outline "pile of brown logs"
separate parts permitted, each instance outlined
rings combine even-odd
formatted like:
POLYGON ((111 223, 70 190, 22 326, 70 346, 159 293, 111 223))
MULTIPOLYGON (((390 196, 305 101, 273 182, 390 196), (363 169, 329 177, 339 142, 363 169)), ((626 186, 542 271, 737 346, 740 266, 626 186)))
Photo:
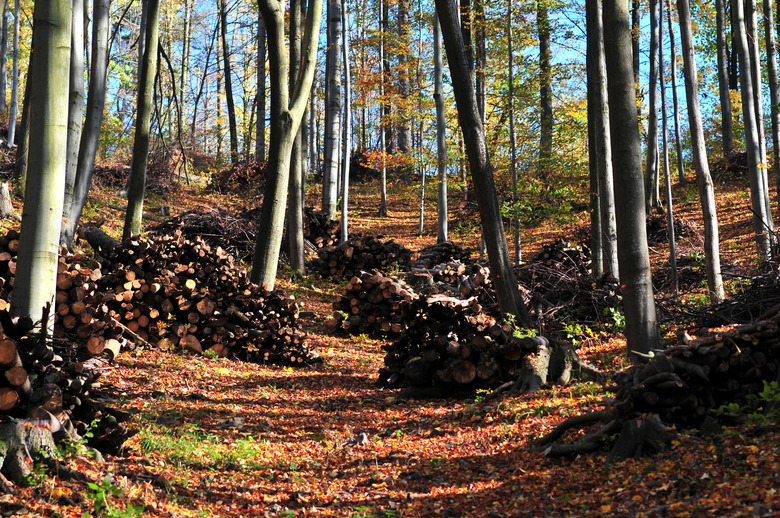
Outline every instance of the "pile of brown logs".
MULTIPOLYGON (((649 215, 646 222, 648 244, 653 245, 669 242, 668 218, 664 215, 649 215)), ((701 231, 696 223, 680 218, 674 218, 674 230, 676 239, 701 236, 701 231)))
MULTIPOLYGON (((246 270, 237 266, 233 258, 219 247, 213 248, 200 238, 191 240, 178 233, 147 240, 129 239, 114 249, 97 284, 96 299, 87 303, 95 309, 89 325, 92 333, 87 344, 97 350, 104 346, 121 331, 131 341, 150 342, 162 348, 236 357, 248 361, 302 365, 317 361, 319 356, 304 345, 305 334, 298 327, 298 304, 279 291, 270 292, 250 282, 246 270)), ((78 326, 73 330, 80 336, 89 334, 78 326)))
POLYGON ((361 334, 398 336, 406 327, 406 323, 412 316, 418 296, 409 286, 395 278, 385 276, 375 270, 371 272, 361 271, 349 280, 342 291, 340 299, 334 303, 335 312, 327 324, 330 333, 340 329, 353 334, 361 334))
POLYGON ((483 313, 476 298, 462 300, 446 296, 438 295, 417 300, 415 317, 407 321, 405 329, 398 339, 386 346, 385 367, 380 370, 379 382, 388 387, 442 387, 457 388, 494 387, 502 382, 519 377, 525 365, 527 356, 536 350, 543 338, 517 338, 513 336, 511 326, 499 323, 496 319, 483 313))
POLYGON ((384 242, 380 237, 366 236, 354 236, 338 246, 332 245, 321 248, 318 253, 318 257, 309 262, 309 267, 323 276, 352 278, 360 271, 376 269, 381 271, 385 271, 398 266, 402 267, 408 265, 412 254, 410 250, 392 240, 384 242))
POLYGON ((341 222, 330 219, 324 212, 315 210, 307 206, 304 211, 304 236, 317 249, 337 245, 340 239, 341 222))
POLYGON ((424 248, 418 253, 417 257, 410 265, 412 269, 430 269, 445 263, 458 262, 468 264, 470 261, 471 255, 469 251, 464 249, 459 245, 451 241, 445 241, 424 248))
POLYGON ((567 456, 600 449, 607 438, 622 430, 609 459, 618 459, 665 447, 674 435, 669 432, 668 425, 685 427, 700 426, 713 421, 713 411, 733 402, 742 409, 749 397, 762 391, 766 383, 777 380, 780 363, 780 306, 758 319, 753 323, 727 329, 716 329, 696 339, 687 337, 682 344, 654 352, 644 365, 635 367, 619 377, 616 398, 602 411, 573 417, 561 424, 550 434, 536 441, 548 456, 567 456), (568 430, 594 424, 598 426, 596 430, 572 443, 557 442, 568 430))
POLYGON ((574 268, 581 274, 588 274, 590 269, 590 250, 585 244, 574 245, 563 239, 558 239, 557 241, 543 245, 541 250, 534 255, 531 262, 540 262, 548 266, 566 269, 574 268))

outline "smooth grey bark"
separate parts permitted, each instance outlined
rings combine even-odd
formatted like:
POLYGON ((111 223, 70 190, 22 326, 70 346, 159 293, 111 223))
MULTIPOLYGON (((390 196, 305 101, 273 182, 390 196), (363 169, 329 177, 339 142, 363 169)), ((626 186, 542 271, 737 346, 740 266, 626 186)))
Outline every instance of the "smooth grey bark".
POLYGON ((326 73, 324 145, 323 198, 322 209, 331 220, 336 218, 338 199, 338 184, 340 168, 341 140, 342 91, 341 84, 341 40, 342 26, 341 5, 340 0, 328 0, 327 9, 327 30, 326 73))
MULTIPOLYGON (((674 219, 674 209, 669 155, 668 122, 664 68, 663 22, 665 16, 664 5, 666 0, 659 0, 659 19, 658 23, 659 31, 659 84, 661 99, 662 143, 662 152, 664 167, 664 177, 666 202, 667 232, 669 243, 669 261, 671 272, 671 287, 675 295, 679 294, 679 287, 677 267, 677 250, 674 219)), ((671 39, 672 45, 675 40, 671 39)))
POLYGON ((257 60, 257 131, 255 157, 258 162, 264 162, 266 157, 266 113, 267 109, 266 102, 266 38, 267 40, 265 24, 262 14, 258 13, 257 43, 258 45, 257 60))
POLYGON ((517 149, 515 120, 514 63, 514 35, 513 24, 514 12, 513 0, 508 0, 507 13, 507 23, 508 85, 509 122, 510 174, 512 189, 512 199, 514 207, 512 213, 512 232, 515 263, 519 265, 522 260, 519 207, 518 175, 517 166, 517 149))
POLYGON ((474 189, 482 223, 483 234, 487 248, 492 280, 494 284, 500 310, 503 315, 515 315, 522 326, 530 326, 530 318, 520 295, 516 278, 511 266, 500 211, 498 205, 492 167, 487 150, 483 125, 478 109, 464 42, 460 31, 454 3, 450 0, 436 0, 436 8, 441 26, 459 119, 474 184, 474 189))
POLYGON ((232 163, 236 163, 239 159, 237 121, 235 104, 233 91, 232 70, 232 66, 230 58, 230 46, 228 38, 227 8, 226 4, 226 0, 219 0, 220 31, 221 35, 224 80, 226 104, 228 115, 230 155, 232 163))
POLYGON ((758 35, 756 0, 744 0, 745 14, 745 28, 747 36, 748 47, 750 54, 750 64, 752 73, 754 102, 752 107, 755 111, 755 118, 757 126, 762 163, 766 164, 766 140, 764 124, 763 94, 761 66, 761 54, 758 35))
POLYGON ((147 12, 144 50, 144 56, 141 69, 133 150, 131 168, 127 188, 128 201, 123 230, 123 240, 141 233, 141 228, 147 169, 154 84, 156 75, 159 38, 159 26, 160 0, 146 0, 147 12))
POLYGON ((751 59, 752 55, 749 50, 745 19, 745 13, 742 2, 737 1, 732 4, 733 32, 733 37, 740 61, 741 98, 743 105, 743 116, 751 195, 751 208, 753 212, 753 226, 759 257, 765 260, 771 259, 771 233, 773 229, 773 224, 769 208, 768 185, 767 175, 762 156, 758 127, 759 123, 756 119, 756 110, 753 105, 755 98, 751 59))
POLYGON ((387 78, 386 76, 388 67, 385 45, 386 36, 387 0, 379 0, 379 60, 380 73, 379 82, 380 107, 379 114, 379 125, 380 147, 383 154, 380 172, 380 196, 379 217, 387 217, 388 213, 387 208, 387 171, 386 162, 384 155, 387 151, 386 126, 388 122, 389 109, 385 97, 385 86, 387 78))
POLYGON ((269 145, 268 170, 250 279, 270 290, 274 289, 282 238, 293 142, 303 119, 311 90, 316 66, 317 46, 322 10, 322 0, 310 0, 306 10, 304 34, 301 47, 301 68, 291 91, 288 75, 289 67, 285 50, 285 31, 284 4, 279 0, 260 0, 259 7, 266 23, 268 38, 271 123, 269 145))
POLYGON ((409 113, 408 101, 411 96, 411 82, 409 69, 412 59, 409 42, 410 20, 410 0, 397 0, 397 35, 401 49, 396 56, 398 61, 397 82, 398 94, 404 106, 399 111, 396 127, 396 144, 398 152, 407 154, 412 148, 412 130, 411 117, 409 113))
POLYGON ((16 127, 18 115, 19 95, 19 56, 20 24, 20 0, 14 0, 14 33, 12 47, 12 63, 10 111, 9 115, 8 132, 8 140, 7 145, 11 148, 15 147, 16 139, 16 127))
POLYGON ((594 269, 593 276, 597 278, 607 275, 617 279, 619 276, 613 171, 609 124, 609 114, 603 28, 602 0, 587 0, 586 4, 587 46, 589 147, 591 178, 595 188, 592 212, 599 218, 594 227, 600 230, 599 240, 594 240, 593 255, 601 258, 601 273, 594 269))
POLYGON ((486 120, 487 114, 487 43, 485 5, 485 0, 475 0, 474 21, 475 49, 474 55, 475 57, 475 90, 478 106, 483 122, 486 120))
POLYGON ((437 242, 441 243, 448 240, 448 215, 447 170, 446 125, 446 118, 443 85, 443 65, 441 29, 437 15, 434 12, 434 98, 436 110, 437 163, 437 167, 439 180, 437 202, 437 242))
POLYGON ((550 36, 550 25, 547 0, 537 0, 537 29, 539 40, 539 68, 540 120, 539 161, 539 176, 547 182, 551 173, 553 154, 553 136, 554 126, 552 96, 552 80, 550 36))
POLYGON ((771 132, 773 147, 772 171, 778 189, 776 193, 778 201, 780 201, 780 89, 778 85, 778 71, 774 16, 771 0, 763 0, 764 27, 768 82, 769 83, 770 99, 771 132))
POLYGON ((0 114, 4 115, 8 108, 6 95, 7 93, 7 73, 6 69, 7 63, 8 31, 8 0, 2 0, 2 20, 0 20, 0 114))
POLYGON ((84 0, 72 0, 72 18, 71 27, 72 33, 69 83, 70 87, 69 99, 67 149, 63 211, 63 217, 68 218, 73 200, 75 180, 84 114, 84 40, 85 42, 83 13, 84 7, 84 0))
MULTIPOLYGON (((672 83, 673 116, 675 135, 675 147, 677 163, 678 182, 682 184, 686 182, 683 153, 681 140, 680 121, 680 106, 678 98, 677 77, 677 62, 675 36, 672 23, 672 16, 667 16, 670 45, 670 72, 672 83)), ((665 2, 668 1, 668 12, 671 12, 671 0, 661 0, 665 2)))
POLYGON ((713 182, 710 174, 705 145, 705 141, 698 95, 699 90, 697 70, 690 15, 689 0, 677 0, 683 56, 689 126, 691 134, 693 157, 702 209, 705 232, 704 251, 709 292, 712 303, 721 303, 725 298, 721 271, 719 247, 719 232, 713 182))
POLYGON ((733 133, 733 116, 730 95, 726 27, 726 15, 725 0, 715 0, 716 12, 716 43, 718 78, 718 83, 721 117, 721 136, 723 157, 727 156, 732 153, 735 147, 733 133))
POLYGON ((70 248, 74 237, 75 229, 80 220, 82 212, 87 200, 92 178, 105 105, 107 72, 108 66, 110 0, 94 0, 93 7, 92 40, 92 56, 87 97, 86 112, 79 148, 77 166, 74 180, 72 201, 64 214, 60 242, 70 248))
POLYGON ((341 9, 343 18, 342 43, 344 79, 344 104, 342 150, 342 158, 343 168, 341 176, 341 242, 346 242, 349 235, 349 219, 348 215, 351 154, 352 142, 351 138, 352 126, 352 107, 351 74, 349 53, 350 49, 349 30, 349 14, 346 0, 341 0, 342 4, 341 9))
POLYGON ((660 200, 659 179, 658 134, 658 104, 657 100, 659 75, 658 70, 659 36, 658 5, 660 0, 650 0, 649 4, 650 16, 650 32, 648 102, 649 110, 647 120, 647 152, 645 166, 645 209, 648 215, 655 210, 661 210, 660 200))
MULTIPOLYGON (((33 85, 30 91, 30 130, 29 175, 26 187, 11 315, 29 317, 34 321, 39 320, 45 307, 53 314, 59 246, 59 239, 63 201, 67 139, 68 105, 68 82, 61 80, 69 74, 71 30, 71 0, 50 0, 45 2, 36 2, 34 10, 33 51, 35 57, 29 79, 33 85)), ((54 318, 50 318, 49 323, 53 327, 54 318)))
POLYGON ((646 353, 658 346, 660 340, 652 289, 645 220, 640 138, 637 121, 636 94, 632 63, 631 22, 627 0, 603 0, 603 22, 605 34, 605 52, 608 82, 608 97, 615 189, 618 254, 623 305, 626 324, 626 336, 629 354, 636 359, 634 353, 646 353))
MULTIPOLYGON (((304 161, 302 131, 299 127, 294 139, 290 157, 290 167, 286 218, 287 224, 288 258, 291 270, 301 274, 305 273, 305 259, 303 218, 304 204, 302 184, 306 165, 304 161)), ((289 5, 289 53, 290 57, 289 88, 293 89, 300 70, 302 46, 304 12, 305 6, 303 0, 292 0, 289 5)))

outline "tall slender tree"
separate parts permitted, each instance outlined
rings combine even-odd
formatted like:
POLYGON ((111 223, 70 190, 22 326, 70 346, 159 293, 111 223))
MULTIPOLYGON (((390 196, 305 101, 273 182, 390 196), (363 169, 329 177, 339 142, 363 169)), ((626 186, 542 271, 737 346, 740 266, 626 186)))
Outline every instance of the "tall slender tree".
POLYGON ((340 169, 341 137, 342 96, 341 77, 341 43, 342 25, 341 4, 340 0, 328 0, 327 7, 327 30, 325 110, 324 147, 323 198, 322 209, 332 219, 336 218, 338 195, 338 185, 340 169))
POLYGON ((645 207, 648 214, 655 210, 660 210, 659 169, 658 144, 658 107, 657 98, 658 88, 659 27, 658 13, 659 7, 659 0, 650 0, 649 4, 650 16, 650 46, 648 96, 647 139, 647 156, 645 164, 645 207))
POLYGON ((352 128, 352 99, 350 57, 349 55, 350 49, 349 27, 350 27, 348 6, 346 0, 341 0, 342 4, 343 27, 342 36, 342 47, 344 71, 344 104, 342 148, 342 156, 343 170, 341 176, 341 242, 347 242, 349 234, 349 194, 351 154, 352 142, 351 138, 352 128))
POLYGON ((522 259, 519 206, 519 181, 517 167, 517 154, 515 105, 514 48, 514 30, 513 26, 514 12, 514 5, 513 0, 508 0, 507 11, 507 24, 508 86, 508 102, 510 161, 510 176, 512 184, 512 199, 514 207, 512 213, 512 231, 515 264, 520 264, 522 259))
POLYGON ((629 353, 647 353, 659 344, 659 334, 652 288, 645 221, 644 204, 644 190, 641 159, 641 149, 637 118, 636 95, 632 66, 631 21, 627 0, 603 0, 603 21, 605 33, 605 52, 608 82, 613 169, 615 173, 615 188, 618 252, 621 284, 623 288, 623 306, 626 322, 626 335, 629 353))
POLYGON ((223 69, 225 93, 226 104, 228 116, 230 155, 231 159, 231 163, 235 163, 239 160, 238 138, 237 121, 235 103, 233 88, 231 56, 228 27, 228 13, 226 0, 218 0, 219 12, 220 31, 222 47, 223 69))
MULTIPOLYGON (((287 224, 288 257, 291 269, 296 272, 303 274, 305 270, 305 258, 303 221, 304 203, 303 180, 306 166, 303 153, 303 135, 301 129, 302 123, 295 135, 290 156, 290 167, 286 218, 287 224)), ((289 53, 290 59, 289 88, 294 89, 296 80, 300 72, 305 12, 305 5, 303 0, 293 0, 289 5, 289 53)))
POLYGON ((127 189, 127 195, 128 201, 123 231, 123 239, 139 234, 141 230, 150 137, 150 128, 153 105, 153 94, 155 78, 157 70, 157 61, 159 38, 160 0, 146 0, 147 16, 145 38, 145 48, 140 77, 134 142, 131 168, 127 189))
POLYGON ((718 78, 718 83, 721 117, 721 134, 722 150, 724 157, 730 155, 734 150, 733 125, 732 119, 733 119, 730 93, 727 48, 726 15, 725 0, 715 0, 716 12, 716 43, 718 78))
POLYGON ((691 130, 693 157, 702 209, 705 231, 705 242, 704 247, 708 286, 712 303, 721 303, 725 297, 720 264, 718 223, 713 184, 707 159, 702 121, 698 96, 699 89, 690 15, 689 0, 677 0, 684 68, 689 126, 691 130))
MULTIPOLYGON (((677 61, 675 37, 672 22, 672 16, 667 16, 669 38, 670 42, 670 73, 672 85, 672 95, 674 130, 675 147, 677 163, 678 183, 685 183, 686 179, 681 139, 679 107, 677 80, 677 61)), ((661 0, 669 3, 667 11, 671 13, 671 0, 661 0)))
POLYGON ((316 66, 317 45, 321 18, 322 0, 310 0, 307 6, 302 44, 300 72, 291 90, 288 76, 289 66, 285 52, 285 30, 284 3, 280 0, 260 0, 259 7, 266 22, 268 41, 271 99, 271 130, 269 142, 268 171, 250 279, 272 291, 275 285, 283 228, 293 142, 303 119, 311 90, 316 66))
POLYGON ((553 149, 553 134, 554 128, 552 94, 552 64, 549 10, 547 4, 547 0, 537 0, 537 28, 539 40, 539 68, 540 120, 539 163, 539 174, 546 182, 551 172, 553 149))
POLYGON ((68 216, 73 199, 75 179, 83 124, 84 98, 84 21, 83 14, 84 0, 72 0, 72 18, 71 26, 72 34, 69 84, 70 88, 69 100, 68 130, 64 198, 64 209, 63 218, 68 216))
POLYGON ((0 16, 3 16, 0 20, 0 115, 4 115, 7 110, 7 73, 6 69, 7 61, 8 35, 8 0, 2 0, 2 9, 0 9, 0 16))
POLYGON ((262 14, 258 13, 257 28, 257 40, 258 44, 257 55, 257 125, 256 147, 255 154, 256 159, 259 163, 265 161, 266 153, 266 56, 266 31, 265 24, 262 14))
POLYGON ((447 156, 446 139, 446 118, 443 85, 443 66, 441 29, 437 15, 434 14, 434 95, 436 110, 437 166, 439 182, 438 186, 437 209, 437 242, 441 243, 448 240, 447 156))
POLYGON ((774 179, 778 188, 776 195, 780 202, 780 89, 778 85, 778 69, 773 4, 770 0, 763 0, 763 12, 767 70, 770 95, 771 134, 773 145, 773 153, 772 168, 774 179))
POLYGON ((505 315, 511 314, 516 316, 522 325, 530 326, 530 318, 520 295, 515 275, 511 267, 502 220, 497 201, 497 197, 492 168, 487 150, 484 129, 478 108, 464 41, 460 30, 455 6, 453 0, 436 0, 436 10, 440 21, 459 119, 467 153, 482 224, 483 234, 487 248, 491 274, 495 287, 500 310, 505 315))
MULTIPOLYGON (((29 160, 30 173, 26 187, 13 300, 11 308, 11 315, 39 320, 46 305, 53 310, 55 293, 64 184, 67 140, 68 102, 68 82, 61 80, 69 75, 71 30, 71 0, 50 0, 35 3, 34 11, 33 48, 34 59, 31 74, 30 104, 31 110, 29 120, 31 134, 29 160)), ((53 317, 48 321, 53 327, 53 317)))
POLYGON ((741 96, 743 107, 743 116, 750 183, 751 197, 751 206, 753 213, 753 224, 759 255, 763 259, 771 259, 770 235, 773 230, 773 225, 769 208, 768 183, 766 169, 764 165, 758 127, 760 122, 756 120, 756 116, 753 75, 752 54, 749 49, 746 28, 744 4, 735 1, 732 5, 732 17, 733 35, 740 61, 741 96))
POLYGON ((8 146, 12 148, 16 145, 16 128, 18 115, 19 97, 19 56, 20 48, 20 0, 14 0, 14 27, 12 47, 12 63, 10 111, 9 115, 8 132, 8 146))
POLYGON ((60 242, 70 247, 73 240, 75 229, 79 221, 86 202, 91 182, 105 107, 109 44, 109 36, 110 0, 94 0, 91 46, 92 48, 85 120, 82 132, 73 189, 73 198, 64 215, 60 242))

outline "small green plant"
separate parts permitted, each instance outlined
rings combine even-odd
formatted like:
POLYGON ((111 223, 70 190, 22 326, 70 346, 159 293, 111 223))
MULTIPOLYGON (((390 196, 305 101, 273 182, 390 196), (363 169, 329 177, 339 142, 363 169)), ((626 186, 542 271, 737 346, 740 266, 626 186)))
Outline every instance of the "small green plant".
POLYGON ((572 345, 576 347, 582 339, 592 338, 596 336, 596 334, 589 326, 578 323, 569 323, 564 326, 562 330, 567 338, 571 341, 572 345))
POLYGON ((219 355, 215 350, 211 349, 207 349, 204 353, 205 356, 210 359, 215 360, 219 359, 219 355))
POLYGON ((608 318, 611 327, 613 332, 617 333, 621 333, 625 331, 625 316, 623 313, 621 308, 613 306, 604 308, 603 312, 604 316, 608 318))
POLYGON ((434 457, 429 460, 431 468, 435 470, 438 469, 443 459, 438 457, 434 457))
MULTIPOLYGON (((125 511, 121 511, 111 506, 110 499, 123 493, 122 489, 115 485, 109 474, 106 474, 100 483, 89 482, 87 485, 91 491, 84 493, 85 497, 93 500, 93 514, 101 514, 113 518, 142 516, 143 511, 143 507, 129 506, 125 511)), ((82 518, 89 518, 90 514, 89 512, 82 514, 82 518)))

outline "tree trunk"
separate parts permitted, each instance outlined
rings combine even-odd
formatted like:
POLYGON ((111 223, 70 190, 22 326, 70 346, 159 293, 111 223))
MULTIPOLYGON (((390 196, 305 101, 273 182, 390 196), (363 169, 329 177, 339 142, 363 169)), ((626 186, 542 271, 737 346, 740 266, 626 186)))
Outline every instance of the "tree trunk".
POLYGON ((69 83, 70 87, 69 100, 68 125, 67 147, 63 212, 64 219, 69 216, 74 197, 74 188, 83 122, 84 102, 84 23, 83 13, 84 0, 72 0, 72 31, 70 72, 69 83))
MULTIPOLYGON (((287 226, 288 258, 292 271, 302 274, 305 272, 305 262, 303 218, 304 205, 302 185, 306 165, 303 159, 303 147, 302 134, 300 127, 295 136, 291 153, 288 192, 287 226)), ((290 72, 288 80, 290 90, 294 89, 296 80, 300 71, 303 31, 303 22, 305 15, 305 5, 303 0, 294 0, 290 3, 289 32, 290 72)))
POLYGON ((658 106, 657 102, 658 82, 658 57, 659 43, 658 0, 650 0, 650 46, 648 96, 649 106, 647 140, 647 155, 645 169, 645 209, 648 215, 655 210, 661 210, 659 183, 658 130, 658 106))
POLYGON ((219 3, 223 66, 225 93, 228 116, 231 161, 234 165, 239 159, 237 125, 236 112, 233 91, 232 76, 230 56, 230 47, 228 39, 227 8, 225 0, 220 0, 219 3))
POLYGON ((0 22, 0 115, 5 115, 7 108, 7 73, 6 69, 7 65, 8 33, 8 0, 2 0, 2 19, 0 22))
POLYGON ((597 199, 598 207, 593 208, 600 218, 600 224, 595 228, 600 228, 600 247, 591 249, 602 258, 602 275, 609 275, 615 278, 619 276, 617 249, 617 235, 615 213, 614 181, 612 170, 612 156, 609 127, 609 114, 604 47, 604 37, 602 7, 602 0, 588 0, 586 5, 588 49, 588 88, 589 130, 593 131, 593 147, 591 157, 591 167, 596 175, 597 199))
POLYGON ((664 67, 663 28, 665 0, 660 0, 659 5, 659 19, 658 23, 659 31, 659 83, 661 98, 662 142, 666 202, 667 230, 669 245, 669 261, 671 272, 671 288, 676 296, 679 292, 679 287, 677 269, 677 252, 674 219, 672 186, 669 157, 668 124, 664 67))
POLYGON ((436 7, 442 29, 459 120, 465 143, 482 223, 483 232, 488 250, 488 256, 492 278, 495 286, 499 307, 503 315, 514 314, 523 326, 530 326, 530 318, 520 296, 517 283, 509 258, 491 165, 487 151, 484 131, 481 119, 477 109, 475 93, 470 74, 465 47, 459 27, 454 5, 450 0, 436 0, 436 7))
POLYGON ((11 80, 12 84, 11 91, 10 110, 8 128, 8 144, 9 148, 13 148, 16 143, 16 127, 18 115, 19 79, 19 61, 20 19, 20 0, 14 0, 14 32, 12 48, 12 73, 11 80))
POLYGON ((349 33, 349 15, 346 0, 341 0, 342 4, 341 8, 343 17, 342 44, 344 72, 344 97, 343 136, 342 141, 343 145, 342 156, 343 170, 341 176, 342 183, 341 188, 341 242, 346 242, 349 235, 348 219, 350 166, 351 160, 352 105, 351 100, 352 93, 351 88, 351 75, 349 55, 350 46, 349 33))
POLYGON ((629 353, 646 353, 659 344, 659 334, 652 288, 645 221, 640 139, 637 120, 636 95, 632 65, 630 16, 626 0, 605 0, 603 9, 605 36, 605 52, 608 80, 608 91, 613 167, 615 174, 615 188, 618 253, 621 284, 623 288, 623 306, 626 323, 626 335, 629 353))
POLYGON ((772 2, 769 0, 763 0, 764 27, 765 37, 765 44, 767 59, 767 70, 770 94, 771 126, 773 149, 772 171, 776 184, 778 188, 776 194, 778 200, 780 201, 780 89, 778 85, 778 71, 774 16, 772 2))
POLYGON ((441 28, 439 23, 438 16, 434 13, 434 97, 436 109, 437 160, 437 164, 439 180, 437 203, 437 242, 441 243, 448 240, 448 209, 447 186, 447 160, 446 137, 446 118, 443 87, 443 69, 441 28))
POLYGON ((341 45, 342 21, 340 0, 328 0, 327 9, 327 50, 326 54, 325 131, 325 150, 323 180, 323 201, 322 210, 327 213, 330 219, 335 219, 337 210, 339 173, 340 169, 342 96, 340 67, 341 53, 341 45))
POLYGON ((544 181, 548 181, 551 173, 553 153, 553 132, 554 128, 552 98, 551 50, 550 45, 550 24, 546 0, 537 0, 537 29, 539 38, 540 122, 539 160, 539 175, 544 181))
POLYGON ((400 101, 404 107, 399 110, 396 139, 397 150, 401 153, 408 153, 412 148, 412 128, 408 105, 408 101, 411 95, 411 84, 409 67, 412 61, 409 38, 410 20, 409 12, 410 6, 410 0, 397 0, 397 26, 400 49, 397 56, 398 62, 397 82, 400 101))
POLYGON ((728 63, 727 48, 726 21, 726 15, 725 0, 715 0, 716 10, 716 43, 718 78, 718 85, 720 102, 721 118, 721 130, 722 148, 723 156, 726 157, 734 150, 733 127, 733 117, 730 96, 728 63))
POLYGON ((382 154, 382 162, 380 170, 380 198, 379 217, 387 217, 387 171, 385 155, 387 152, 386 126, 389 113, 389 108, 385 99, 385 89, 387 69, 386 53, 385 44, 387 11, 386 0, 379 0, 379 65, 380 69, 379 86, 379 124, 380 146, 382 154))
POLYGON ((76 226, 79 222, 90 189, 105 104, 108 55, 110 0, 95 0, 93 9, 92 38, 92 57, 89 81, 85 123, 82 132, 73 190, 73 199, 70 205, 70 209, 65 215, 61 232, 61 243, 71 247, 76 226))
POLYGON ((510 164, 510 176, 511 180, 513 208, 512 213, 512 232, 515 263, 519 265, 522 260, 519 208, 518 176, 517 167, 517 149, 515 120, 514 61, 513 0, 508 0, 507 29, 508 81, 509 128, 510 164))
POLYGON ((123 239, 139 234, 141 230, 149 146, 154 84, 156 75, 159 38, 159 24, 160 0, 147 0, 147 22, 145 38, 145 49, 138 95, 138 102, 132 162, 127 191, 128 201, 123 231, 123 239))
POLYGON ((756 111, 753 105, 755 99, 751 59, 747 38, 744 7, 740 1, 732 3, 733 35, 740 60, 741 95, 743 106, 743 117, 745 129, 745 139, 748 162, 751 196, 751 206, 753 213, 753 226, 760 259, 767 260, 771 258, 770 236, 773 226, 768 203, 768 183, 766 171, 762 160, 760 140, 758 128, 759 122, 755 119, 756 111))
POLYGON ((322 7, 322 0, 311 0, 307 9, 304 36, 302 44, 302 65, 291 96, 289 87, 287 57, 285 53, 285 35, 284 4, 277 0, 261 0, 259 6, 266 23, 268 40, 271 98, 271 131, 269 145, 268 171, 250 279, 270 290, 274 289, 281 242, 290 169, 290 161, 294 138, 301 124, 312 86, 315 68, 322 7))
POLYGON ((762 163, 766 164, 766 142, 764 124, 763 93, 761 67, 761 55, 758 34, 757 21, 756 0, 744 0, 745 12, 745 28, 747 36, 748 47, 750 54, 750 63, 753 81, 753 93, 754 97, 753 108, 755 111, 755 118, 757 126, 762 163))
MULTIPOLYGON (((685 183, 686 179, 681 141, 680 120, 679 114, 680 112, 677 87, 677 70, 676 66, 677 62, 675 38, 672 23, 672 16, 667 16, 670 42, 671 55, 670 64, 670 72, 672 80, 673 108, 673 115, 675 134, 675 145, 679 183, 685 183)), ((671 0, 661 0, 668 1, 668 10, 671 14, 671 0)))
MULTIPOLYGON (((28 317, 38 322, 47 306, 52 312, 55 292, 64 186, 67 139, 68 105, 68 82, 61 79, 68 77, 70 57, 71 27, 71 0, 51 0, 46 2, 36 2, 34 12, 33 51, 35 58, 29 79, 33 86, 30 91, 30 132, 29 175, 25 193, 25 203, 21 228, 13 301, 11 311, 14 316, 28 317)), ((53 317, 47 321, 53 327, 53 317)))
POLYGON ((258 44, 257 69, 257 132, 255 157, 258 162, 264 162, 266 157, 266 142, 265 138, 266 128, 266 39, 267 39, 265 23, 262 14, 258 14, 257 40, 258 44))

